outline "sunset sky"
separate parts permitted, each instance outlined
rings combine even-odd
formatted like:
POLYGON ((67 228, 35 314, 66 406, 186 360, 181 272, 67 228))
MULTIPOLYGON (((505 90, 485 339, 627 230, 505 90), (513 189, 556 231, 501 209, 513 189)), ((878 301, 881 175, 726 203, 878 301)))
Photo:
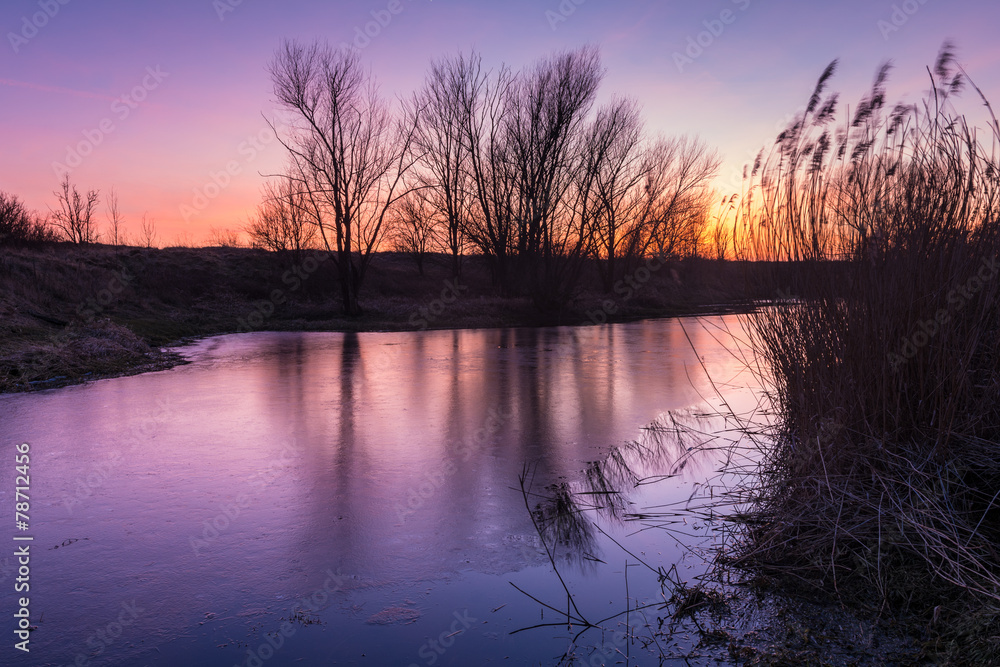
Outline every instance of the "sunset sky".
MULTIPOLYGON (((144 211, 156 220, 162 245, 204 242, 211 228, 239 228, 256 206, 264 175, 282 170, 284 151, 268 132, 264 118, 275 115, 266 65, 282 38, 351 42, 366 30, 376 36, 356 40, 387 97, 407 95, 420 85, 431 59, 475 47, 490 66, 505 62, 517 68, 557 50, 599 44, 607 72, 601 93, 603 100, 620 93, 641 101, 650 132, 698 134, 727 158, 719 188, 735 188, 734 175, 759 147, 772 142, 780 126, 804 104, 818 75, 833 58, 841 58, 841 69, 833 84, 852 105, 866 88, 882 60, 892 59, 896 67, 889 86, 890 100, 915 99, 928 84, 926 71, 946 38, 957 43, 959 60, 986 94, 1000 106, 1000 7, 995 0, 948 2, 941 0, 814 2, 723 0, 696 2, 569 0, 380 0, 356 2, 237 0, 182 0, 171 2, 107 2, 99 0, 5 0, 0 9, 0 100, 2 159, 0 163, 0 190, 18 194, 33 210, 49 211, 63 167, 81 189, 117 190, 130 232, 137 232, 144 211), (236 174, 227 185, 220 175, 228 166, 236 174), (212 188, 213 175, 226 187, 212 188)), ((967 108, 978 113, 969 95, 967 108)))

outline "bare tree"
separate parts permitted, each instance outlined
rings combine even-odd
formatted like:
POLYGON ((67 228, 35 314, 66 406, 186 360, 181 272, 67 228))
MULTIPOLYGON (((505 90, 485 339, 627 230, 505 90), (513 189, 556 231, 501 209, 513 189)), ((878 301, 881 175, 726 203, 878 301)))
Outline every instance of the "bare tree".
POLYGON ((505 67, 486 72, 476 52, 435 61, 421 89, 404 103, 397 122, 354 52, 336 51, 323 44, 284 43, 269 65, 275 95, 288 119, 278 137, 291 156, 286 181, 291 192, 268 195, 248 229, 258 246, 288 248, 287 224, 313 226, 336 267, 345 313, 359 314, 358 295, 373 253, 390 230, 393 247, 413 253, 422 272, 424 254, 439 246, 451 254, 453 274, 459 274, 462 253, 473 247, 488 258, 496 287, 504 294, 529 293, 540 307, 557 306, 572 296, 587 258, 597 256, 606 287, 650 253, 675 256, 696 253, 709 231, 710 192, 707 185, 719 168, 719 158, 700 141, 684 137, 647 142, 637 103, 618 99, 592 114, 603 73, 598 50, 593 46, 555 54, 515 74, 505 67))
POLYGON ((714 257, 717 261, 722 261, 726 259, 731 239, 731 229, 724 224, 717 223, 712 227, 711 236, 711 244, 714 257))
POLYGON ((313 212, 313 199, 306 193, 302 191, 300 182, 296 179, 288 177, 282 177, 277 180, 265 183, 263 197, 255 215, 244 229, 254 246, 288 255, 293 264, 301 261, 303 251, 314 246, 317 234, 316 216, 313 212))
POLYGON ((590 132, 587 148, 590 164, 586 172, 593 192, 591 229, 593 234, 599 269, 605 288, 610 291, 618 277, 622 260, 629 261, 641 244, 641 239, 651 197, 646 187, 650 187, 651 162, 643 142, 642 122, 637 103, 631 100, 619 100, 599 111, 590 132))
POLYGON ((210 247, 233 248, 237 248, 242 246, 239 231, 226 228, 219 228, 211 227, 210 234, 208 243, 210 247))
POLYGON ((155 243, 156 235, 155 220, 151 218, 148 218, 146 213, 144 213, 142 219, 140 236, 138 240, 141 246, 147 248, 152 248, 155 243))
POLYGON ((415 128, 414 145, 421 156, 419 181, 425 202, 444 219, 445 245, 452 258, 452 274, 457 277, 460 272, 460 259, 466 244, 465 233, 472 203, 471 198, 472 190, 469 171, 469 159, 471 148, 469 137, 469 107, 463 103, 482 80, 480 56, 473 53, 467 57, 461 54, 451 59, 443 59, 434 63, 422 89, 414 95, 407 111, 415 128))
POLYGON ((435 216, 440 214, 419 192, 413 191, 394 208, 390 228, 390 240, 395 251, 411 254, 417 266, 420 275, 424 276, 424 267, 426 256, 441 245, 441 236, 450 236, 450 225, 441 223, 435 216))
POLYGON ((691 256, 696 254, 707 222, 714 195, 709 186, 721 164, 720 156, 699 139, 684 136, 656 141, 651 150, 651 168, 647 185, 648 201, 644 234, 637 254, 641 255, 653 252, 661 256, 691 256))
POLYGON ((518 77, 506 124, 516 187, 515 194, 518 257, 523 263, 529 291, 540 305, 562 302, 574 285, 588 247, 586 234, 574 224, 574 217, 565 214, 574 179, 586 158, 584 141, 588 114, 594 102, 603 74, 598 49, 589 46, 544 59, 518 77))
POLYGON ((110 189, 106 198, 106 207, 108 222, 108 239, 110 244, 116 247, 124 245, 124 221, 120 212, 117 192, 113 188, 110 189))
POLYGON ((99 236, 94 218, 94 214, 99 198, 99 192, 91 189, 82 195, 78 192, 76 186, 71 184, 67 173, 64 177, 59 190, 55 192, 60 209, 52 211, 52 221, 54 226, 65 235, 69 241, 79 244, 97 243, 99 236))
POLYGON ((269 66, 276 99, 290 115, 290 131, 279 134, 279 139, 290 153, 298 183, 316 204, 318 230, 338 272, 345 314, 360 314, 358 295, 374 251, 385 234, 385 218, 391 206, 407 192, 404 176, 417 158, 411 151, 414 131, 412 125, 395 123, 387 105, 379 95, 373 77, 361 67, 356 53, 332 48, 319 42, 307 47, 293 42, 285 42, 269 66))
POLYGON ((470 203, 465 229, 468 239, 490 259, 495 282, 504 294, 528 290, 542 306, 563 298, 574 283, 591 241, 583 229, 586 189, 581 190, 577 179, 586 160, 583 143, 587 115, 593 103, 602 74, 597 49, 588 47, 545 59, 516 75, 503 66, 494 72, 483 72, 479 56, 460 57, 440 67, 441 75, 450 77, 449 96, 460 101, 455 108, 464 136, 460 167, 467 174, 462 182, 470 203))
POLYGON ((17 196, 0 191, 0 244, 17 242, 25 237, 31 224, 31 219, 25 206, 17 196))
POLYGON ((505 120, 514 83, 514 77, 508 68, 502 67, 494 72, 483 72, 479 55, 473 53, 468 60, 469 71, 455 91, 458 98, 464 137, 463 142, 468 152, 466 158, 472 205, 464 227, 466 236, 489 260, 495 285, 505 294, 513 291, 510 263, 516 252, 516 233, 513 202, 515 185, 515 175, 510 158, 510 149, 505 126, 505 120))

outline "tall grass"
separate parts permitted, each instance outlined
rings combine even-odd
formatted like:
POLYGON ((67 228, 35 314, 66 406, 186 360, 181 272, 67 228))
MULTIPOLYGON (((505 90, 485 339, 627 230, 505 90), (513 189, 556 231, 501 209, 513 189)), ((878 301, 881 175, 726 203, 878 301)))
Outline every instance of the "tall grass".
POLYGON ((729 562, 758 572, 793 577, 893 612, 902 609, 939 621, 940 614, 963 609, 962 596, 970 592, 987 605, 1000 602, 1000 259, 1000 127, 986 99, 957 66, 950 45, 945 45, 929 74, 930 89, 917 105, 886 105, 887 66, 881 67, 869 92, 848 113, 827 90, 836 62, 822 74, 804 112, 779 136, 773 148, 750 167, 737 235, 739 256, 795 262, 792 284, 775 282, 776 304, 743 317, 779 416, 773 437, 761 449, 760 467, 737 489, 745 508, 728 538, 729 562), (961 92, 974 89, 974 108, 986 109, 982 129, 957 111, 961 92))

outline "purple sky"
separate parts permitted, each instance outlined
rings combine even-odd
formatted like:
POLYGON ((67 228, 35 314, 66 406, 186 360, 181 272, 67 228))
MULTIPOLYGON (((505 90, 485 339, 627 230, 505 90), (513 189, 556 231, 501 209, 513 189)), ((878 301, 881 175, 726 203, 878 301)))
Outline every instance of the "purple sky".
MULTIPOLYGON (((257 204, 263 174, 281 171, 284 150, 267 134, 263 116, 272 109, 270 80, 264 68, 281 39, 350 41, 377 15, 388 21, 361 51, 387 96, 406 95, 419 86, 431 59, 476 47, 490 65, 505 62, 517 68, 555 51, 594 42, 601 47, 607 73, 601 96, 628 95, 641 101, 650 131, 668 134, 695 133, 720 149, 727 161, 718 187, 734 188, 733 176, 759 147, 772 142, 780 126, 805 103, 815 81, 829 60, 841 58, 841 70, 832 85, 853 105, 884 59, 896 64, 889 87, 890 99, 915 99, 928 86, 927 71, 944 39, 956 42, 960 62, 992 101, 1000 107, 1000 7, 995 0, 948 2, 941 0, 814 2, 739 0, 680 2, 573 0, 399 0, 397 15, 386 11, 392 1, 322 2, 311 0, 182 0, 171 2, 107 2, 99 0, 5 0, 0 8, 0 124, 0 189, 20 195, 30 207, 45 212, 52 206, 62 164, 81 189, 117 190, 129 230, 137 232, 144 211, 157 220, 161 244, 205 241, 211 228, 240 228, 257 204), (220 175, 229 165, 235 174, 227 185, 220 175), (226 186, 214 188, 212 173, 226 186)), ((977 113, 971 96, 966 108, 977 113)))

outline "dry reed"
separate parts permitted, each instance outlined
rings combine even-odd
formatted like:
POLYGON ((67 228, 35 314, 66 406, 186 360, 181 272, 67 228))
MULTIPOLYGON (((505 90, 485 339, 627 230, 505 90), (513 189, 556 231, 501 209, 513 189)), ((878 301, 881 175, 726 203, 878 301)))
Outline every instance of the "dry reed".
POLYGON ((886 106, 887 65, 881 68, 870 91, 850 113, 842 113, 837 96, 825 91, 837 63, 823 72, 804 112, 779 136, 772 150, 749 167, 737 235, 741 257, 790 262, 798 269, 770 287, 780 295, 772 305, 743 316, 779 419, 766 441, 760 440, 760 465, 733 491, 742 508, 727 534, 725 563, 814 585, 882 611, 939 622, 943 615, 967 613, 970 598, 980 610, 1000 606, 1000 228, 1000 128, 985 97, 975 88, 988 113, 987 130, 977 128, 956 109, 961 90, 972 85, 946 43, 929 75, 932 85, 920 104, 886 106))

